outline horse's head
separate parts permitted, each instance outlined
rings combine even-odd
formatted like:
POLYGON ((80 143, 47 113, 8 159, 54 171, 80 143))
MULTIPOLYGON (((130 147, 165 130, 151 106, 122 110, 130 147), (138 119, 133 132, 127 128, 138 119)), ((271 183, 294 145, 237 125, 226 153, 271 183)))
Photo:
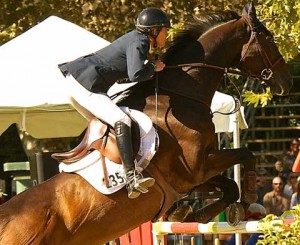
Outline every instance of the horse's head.
POLYGON ((287 95, 292 85, 292 79, 287 65, 279 51, 274 41, 273 35, 268 30, 257 18, 255 9, 252 2, 244 7, 242 15, 242 18, 248 26, 251 33, 249 41, 243 46, 239 68, 242 70, 257 76, 262 76, 265 83, 270 86, 272 94, 283 95, 287 95))

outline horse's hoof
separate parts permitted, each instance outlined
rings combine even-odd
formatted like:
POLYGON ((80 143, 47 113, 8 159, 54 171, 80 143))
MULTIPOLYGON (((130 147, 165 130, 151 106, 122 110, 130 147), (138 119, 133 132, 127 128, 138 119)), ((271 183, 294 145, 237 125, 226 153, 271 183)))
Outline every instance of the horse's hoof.
POLYGON ((257 201, 258 197, 256 191, 256 175, 255 171, 249 171, 245 173, 244 178, 244 187, 242 193, 242 201, 243 201, 249 204, 254 203, 257 201))
POLYGON ((175 222, 181 222, 188 221, 188 216, 192 215, 193 213, 192 207, 189 205, 182 205, 174 210, 167 218, 168 221, 175 222))
POLYGON ((226 209, 226 217, 227 223, 231 226, 236 226, 240 221, 244 220, 245 216, 245 214, 243 206, 239 203, 232 203, 234 204, 230 204, 226 209))

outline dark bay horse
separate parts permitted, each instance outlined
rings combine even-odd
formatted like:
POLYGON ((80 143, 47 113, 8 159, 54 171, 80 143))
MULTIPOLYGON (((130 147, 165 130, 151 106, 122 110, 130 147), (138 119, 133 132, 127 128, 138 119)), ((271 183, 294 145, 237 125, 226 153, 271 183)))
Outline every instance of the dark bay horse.
MULTIPOLYGON (((164 59, 168 67, 158 75, 158 109, 156 118, 154 88, 155 81, 138 84, 131 95, 121 103, 130 107, 138 109, 149 115, 153 122, 157 122, 160 145, 157 153, 144 171, 145 175, 151 175, 156 179, 156 183, 148 192, 133 200, 127 198, 127 191, 123 189, 111 195, 104 195, 98 192, 77 174, 60 173, 49 180, 22 193, 0 206, 0 244, 13 244, 17 245, 34 244, 102 244, 119 236, 165 212, 173 203, 192 191, 197 186, 209 183, 218 185, 217 178, 222 178, 220 174, 235 164, 244 164, 244 181, 241 198, 246 204, 256 201, 255 182, 255 159, 251 152, 246 149, 215 150, 215 133, 210 106, 214 94, 223 76, 223 70, 199 67, 185 67, 181 69, 170 69, 178 64, 202 62, 219 67, 237 67, 242 71, 254 76, 261 76, 262 72, 270 75, 270 79, 265 81, 274 94, 283 95, 288 94, 291 84, 291 77, 286 64, 274 43, 272 34, 258 21, 253 4, 245 5, 242 16, 230 11, 203 16, 187 25, 187 29, 176 38, 172 47, 168 50, 164 59)), ((225 207, 224 203, 218 203, 215 209, 216 214, 225 207)))

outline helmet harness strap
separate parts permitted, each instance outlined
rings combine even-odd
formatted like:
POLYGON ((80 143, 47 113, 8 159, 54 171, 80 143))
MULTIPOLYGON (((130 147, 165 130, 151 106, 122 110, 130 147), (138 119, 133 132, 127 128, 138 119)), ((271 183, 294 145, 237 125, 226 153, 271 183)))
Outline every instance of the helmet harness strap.
POLYGON ((154 48, 158 47, 157 46, 157 38, 160 33, 162 29, 162 26, 157 26, 159 27, 156 27, 157 32, 158 33, 154 34, 149 33, 148 35, 154 39, 154 48))

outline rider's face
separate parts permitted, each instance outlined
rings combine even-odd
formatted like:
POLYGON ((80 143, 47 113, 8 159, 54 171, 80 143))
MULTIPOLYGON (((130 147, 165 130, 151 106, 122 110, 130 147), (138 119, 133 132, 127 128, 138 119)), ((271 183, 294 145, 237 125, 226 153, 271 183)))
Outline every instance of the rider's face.
POLYGON ((168 35, 167 28, 165 27, 163 27, 160 32, 156 39, 157 46, 161 48, 165 47, 166 43, 167 35, 168 35))

